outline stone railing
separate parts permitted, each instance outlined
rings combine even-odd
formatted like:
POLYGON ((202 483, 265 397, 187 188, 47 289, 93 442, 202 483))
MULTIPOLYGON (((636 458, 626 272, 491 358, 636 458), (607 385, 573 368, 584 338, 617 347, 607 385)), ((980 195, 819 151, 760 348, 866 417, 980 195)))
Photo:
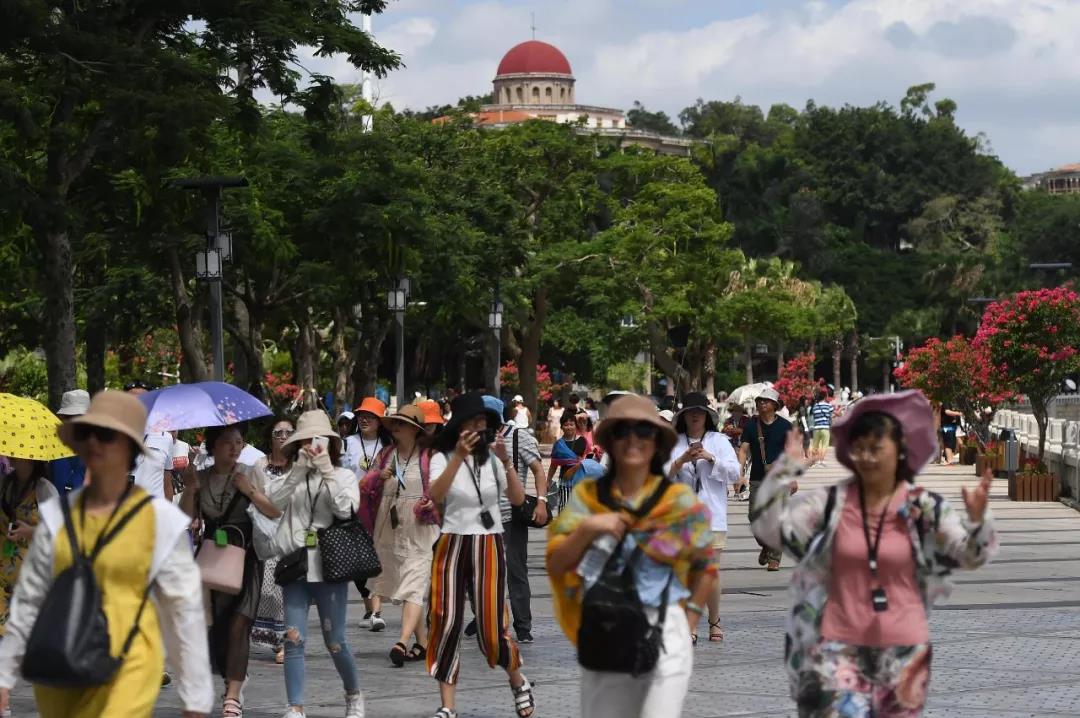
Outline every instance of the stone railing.
MULTIPOLYGON (((1047 468, 1059 477, 1061 482, 1061 496, 1076 502, 1080 496, 1080 421, 1052 417, 1048 422, 1044 458, 1047 468)), ((1039 437, 1038 426, 1033 415, 1024 411, 1010 410, 999 410, 990 425, 995 441, 1001 429, 1010 428, 1016 433, 1022 455, 1037 456, 1039 437)))

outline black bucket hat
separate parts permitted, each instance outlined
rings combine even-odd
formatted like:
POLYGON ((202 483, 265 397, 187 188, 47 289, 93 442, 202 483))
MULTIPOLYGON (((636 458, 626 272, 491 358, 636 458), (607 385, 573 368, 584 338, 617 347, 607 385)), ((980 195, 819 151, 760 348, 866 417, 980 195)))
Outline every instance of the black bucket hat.
POLYGON ((686 434, 686 423, 684 415, 688 410, 702 410, 707 414, 706 431, 717 431, 719 426, 719 417, 716 411, 712 409, 705 394, 700 392, 690 392, 683 398, 683 406, 675 415, 673 422, 676 432, 680 434, 686 434))

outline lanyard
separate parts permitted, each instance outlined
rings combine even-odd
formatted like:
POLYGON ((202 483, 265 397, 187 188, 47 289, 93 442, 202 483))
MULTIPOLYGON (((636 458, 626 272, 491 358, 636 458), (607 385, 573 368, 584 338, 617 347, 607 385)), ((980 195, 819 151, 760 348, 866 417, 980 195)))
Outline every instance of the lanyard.
POLYGON ((398 451, 395 448, 394 464, 394 468, 398 486, 397 487, 396 498, 400 497, 401 490, 405 487, 405 475, 411 462, 415 455, 416 449, 415 446, 405 461, 404 466, 400 464, 398 451))
POLYGON ((210 498, 212 505, 216 506, 219 519, 225 519, 223 513, 225 506, 225 498, 228 492, 230 482, 233 476, 233 472, 227 475, 221 491, 217 499, 215 499, 209 481, 211 475, 208 471, 207 478, 207 492, 210 498))
POLYGON ((895 485, 882 512, 880 521, 877 527, 875 540, 871 543, 867 509, 863 489, 860 481, 858 487, 863 532, 868 551, 869 567, 872 577, 877 578, 878 563, 877 558, 884 525, 887 519, 888 509, 895 491, 895 485))
POLYGON ((471 465, 468 458, 462 460, 469 472, 476 492, 481 510, 484 506, 481 490, 481 467, 477 465, 474 457, 471 465))

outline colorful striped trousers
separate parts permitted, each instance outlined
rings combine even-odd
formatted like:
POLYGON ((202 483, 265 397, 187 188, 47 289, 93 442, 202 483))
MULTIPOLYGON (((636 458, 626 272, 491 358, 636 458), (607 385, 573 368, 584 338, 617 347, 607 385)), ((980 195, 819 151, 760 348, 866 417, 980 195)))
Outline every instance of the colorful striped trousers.
POLYGON ((509 615, 505 600, 507 575, 503 536, 499 534, 470 535, 442 534, 434 546, 428 620, 429 626, 427 667, 431 675, 442 683, 455 684, 459 670, 459 652, 462 630, 466 621, 465 606, 467 597, 471 600, 476 618, 478 643, 490 667, 500 666, 508 671, 515 671, 522 665, 518 646, 509 633, 509 615))

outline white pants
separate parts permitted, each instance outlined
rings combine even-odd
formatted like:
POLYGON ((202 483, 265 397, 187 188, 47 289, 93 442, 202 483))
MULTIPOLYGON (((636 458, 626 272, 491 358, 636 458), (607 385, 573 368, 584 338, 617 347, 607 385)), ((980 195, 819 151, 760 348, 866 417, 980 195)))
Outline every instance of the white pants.
POLYGON ((681 715, 683 703, 687 693, 693 665, 693 656, 689 625, 684 611, 677 603, 668 607, 663 632, 663 648, 656 666, 652 672, 636 678, 628 674, 601 672, 582 669, 581 692, 581 718, 675 718, 681 715))

